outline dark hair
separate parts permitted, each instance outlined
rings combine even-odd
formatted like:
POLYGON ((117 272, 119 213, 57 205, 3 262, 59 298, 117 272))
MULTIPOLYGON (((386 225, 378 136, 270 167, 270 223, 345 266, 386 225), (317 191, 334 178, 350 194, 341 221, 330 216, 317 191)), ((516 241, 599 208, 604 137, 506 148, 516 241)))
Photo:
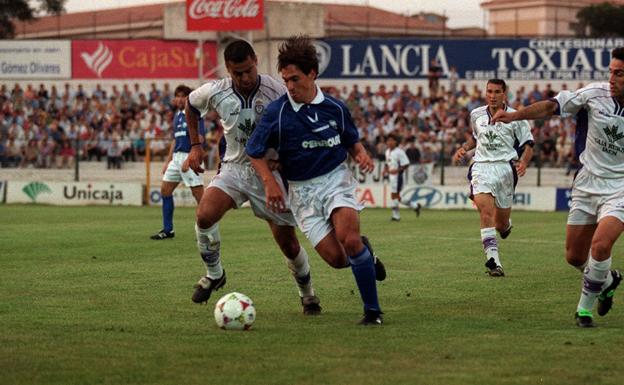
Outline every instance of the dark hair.
POLYGON ((256 55, 254 51, 252 46, 246 41, 238 39, 228 44, 224 51, 224 58, 225 62, 229 62, 238 63, 244 62, 247 58, 256 59, 256 55))
POLYGON ((399 135, 398 135, 394 133, 389 133, 391 134, 387 134, 385 140, 392 139, 399 143, 401 142, 399 135))
POLYGON ((316 50, 309 36, 305 35, 292 36, 285 42, 280 45, 278 57, 278 72, 289 65, 294 65, 300 69, 307 76, 313 69, 317 75, 318 73, 319 64, 316 50))
POLYGON ((624 47, 619 47, 612 50, 612 58, 624 61, 624 47))
POLYGON ((503 91, 507 91, 507 86, 504 80, 495 78, 491 79, 489 79, 486 85, 492 83, 490 84, 494 84, 502 86, 503 90, 503 91))
POLYGON ((188 96, 192 91, 193 90, 189 87, 185 85, 178 85, 174 91, 174 96, 180 93, 181 93, 185 96, 188 96))

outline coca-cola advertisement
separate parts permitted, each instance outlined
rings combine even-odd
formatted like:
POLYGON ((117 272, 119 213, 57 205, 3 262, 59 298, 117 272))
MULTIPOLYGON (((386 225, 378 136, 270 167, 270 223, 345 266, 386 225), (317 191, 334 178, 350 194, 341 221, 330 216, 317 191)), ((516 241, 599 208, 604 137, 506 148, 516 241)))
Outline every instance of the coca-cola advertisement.
POLYGON ((264 4, 263 0, 186 0, 186 7, 187 31, 222 31, 255 30, 262 29, 264 20, 264 4))
MULTIPOLYGON (((196 54, 198 43, 191 41, 137 40, 73 40, 72 45, 72 77, 76 79, 140 79, 163 78, 197 78, 199 74, 199 61, 196 54)), ((217 64, 217 51, 215 42, 207 42, 203 44, 204 62, 203 74, 212 73, 217 64)))

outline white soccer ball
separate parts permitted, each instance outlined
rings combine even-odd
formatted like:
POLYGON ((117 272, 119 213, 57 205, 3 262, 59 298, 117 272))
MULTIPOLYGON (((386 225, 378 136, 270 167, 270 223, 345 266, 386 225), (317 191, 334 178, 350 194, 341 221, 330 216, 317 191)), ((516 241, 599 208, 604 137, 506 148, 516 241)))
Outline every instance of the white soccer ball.
POLYGON ((256 317, 256 311, 252 300, 246 295, 236 292, 232 292, 221 297, 216 303, 214 313, 215 321, 220 328, 228 330, 248 330, 252 325, 256 317))

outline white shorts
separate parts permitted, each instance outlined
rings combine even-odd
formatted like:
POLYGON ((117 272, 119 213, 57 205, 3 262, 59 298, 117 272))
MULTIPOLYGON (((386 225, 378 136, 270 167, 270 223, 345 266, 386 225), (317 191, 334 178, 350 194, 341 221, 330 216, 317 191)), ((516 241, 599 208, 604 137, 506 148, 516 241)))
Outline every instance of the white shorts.
POLYGON ((513 196, 516 184, 518 179, 516 171, 512 164, 508 162, 475 162, 469 167, 468 178, 470 182, 470 194, 471 200, 476 194, 487 193, 492 194, 495 198, 496 207, 501 208, 511 208, 513 201, 513 196))
MULTIPOLYGON (((265 219, 279 226, 296 226, 296 222, 291 212, 277 213, 266 208, 266 197, 263 183, 251 165, 244 165, 233 163, 223 163, 220 172, 214 176, 208 187, 216 187, 223 191, 233 199, 237 208, 241 207, 248 200, 255 215, 260 218, 265 219)), ((279 173, 273 172, 276 178, 286 197, 286 190, 279 173)))
POLYGON ((175 152, 172 157, 163 176, 162 180, 168 182, 183 182, 185 186, 190 187, 203 186, 203 175, 197 175, 194 171, 190 169, 186 172, 182 172, 182 166, 188 155, 188 153, 182 152, 175 152))
POLYGON ((582 168, 576 176, 573 184, 570 209, 567 223, 571 225, 581 225, 596 224, 602 219, 607 216, 612 216, 624 223, 624 178, 612 179, 602 178, 594 175, 582 168))
POLYGON ((299 227, 314 247, 330 233, 333 228, 330 217, 334 209, 341 207, 349 207, 361 212, 364 206, 358 202, 355 192, 357 183, 348 167, 344 163, 327 174, 305 181, 289 181, 289 189, 290 205, 299 227))
POLYGON ((400 193, 403 188, 404 184, 404 172, 400 172, 397 174, 389 174, 389 179, 390 189, 391 193, 395 193, 396 194, 400 193))

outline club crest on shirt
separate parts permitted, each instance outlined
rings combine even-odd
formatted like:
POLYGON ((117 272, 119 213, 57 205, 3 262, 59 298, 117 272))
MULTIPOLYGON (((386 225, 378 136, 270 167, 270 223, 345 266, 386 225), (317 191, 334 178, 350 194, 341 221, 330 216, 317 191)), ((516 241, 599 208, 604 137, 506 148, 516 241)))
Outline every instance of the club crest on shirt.
POLYGON ((337 130, 337 122, 334 120, 329 120, 329 126, 333 129, 337 130))
POLYGON ((254 106, 254 110, 257 115, 262 115, 262 114, 264 110, 264 105, 260 103, 258 103, 254 106))

